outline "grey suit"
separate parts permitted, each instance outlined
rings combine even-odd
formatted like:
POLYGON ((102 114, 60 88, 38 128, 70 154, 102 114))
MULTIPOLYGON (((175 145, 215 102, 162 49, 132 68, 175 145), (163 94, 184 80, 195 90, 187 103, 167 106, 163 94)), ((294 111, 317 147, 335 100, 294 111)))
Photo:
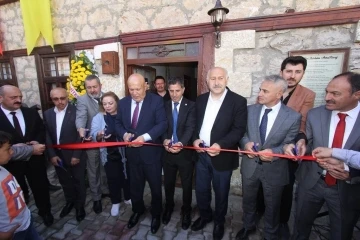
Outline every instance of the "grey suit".
MULTIPOLYGON (((101 200, 101 196, 102 192, 108 192, 105 172, 103 168, 102 164, 100 164, 100 155, 98 147, 97 149, 90 149, 86 151, 88 157, 87 166, 87 171, 90 189, 93 201, 101 200)), ((85 94, 77 98, 76 124, 76 129, 82 128, 91 129, 91 125, 93 117, 99 112, 99 106, 97 102, 91 97, 87 94, 85 94)))
MULTIPOLYGON (((255 228, 256 206, 257 193, 261 183, 264 190, 264 197, 266 205, 264 228, 264 234, 266 239, 278 239, 279 214, 282 190, 285 185, 289 183, 288 160, 274 157, 272 162, 262 162, 259 157, 250 158, 246 155, 242 156, 241 169, 243 188, 243 220, 245 229, 251 229, 255 228)), ((283 104, 282 103, 280 109, 273 125, 263 145, 258 146, 259 149, 272 149, 273 153, 283 154, 283 147, 285 144, 292 143, 299 131, 301 120, 301 115, 283 104)), ((248 127, 244 137, 239 141, 243 149, 248 142, 261 143, 259 128, 260 116, 263 105, 256 104, 248 107, 248 127)))
POLYGON ((11 158, 11 161, 25 161, 29 160, 33 153, 33 147, 29 145, 14 145, 16 146, 11 146, 12 150, 13 150, 13 154, 11 158))
MULTIPOLYGON (((299 183, 298 185, 299 197, 296 212, 296 218, 293 239, 308 239, 310 234, 312 225, 316 217, 324 202, 326 202, 329 210, 330 222, 330 231, 332 240, 344 239, 351 239, 352 230, 360 213, 360 208, 359 204, 360 198, 360 186, 359 181, 360 171, 355 169, 350 168, 350 183, 338 180, 336 185, 329 188, 321 177, 323 170, 315 161, 302 161, 296 174, 296 178, 299 183)), ((309 154, 317 147, 328 147, 331 115, 332 111, 327 110, 324 105, 309 111, 307 118, 306 133, 309 142, 307 152, 309 154)), ((344 149, 348 149, 360 151, 360 133, 357 126, 360 126, 360 116, 358 116, 353 129, 344 146, 344 149)))

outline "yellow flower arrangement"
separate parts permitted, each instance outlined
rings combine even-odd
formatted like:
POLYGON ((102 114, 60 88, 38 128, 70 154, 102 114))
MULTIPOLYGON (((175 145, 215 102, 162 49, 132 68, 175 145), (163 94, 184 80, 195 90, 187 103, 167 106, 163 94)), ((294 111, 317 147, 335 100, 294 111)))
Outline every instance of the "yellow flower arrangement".
POLYGON ((97 74, 97 73, 94 68, 94 63, 90 60, 85 51, 81 51, 78 55, 75 55, 71 61, 71 66, 70 75, 68 79, 67 78, 67 83, 66 85, 70 102, 74 104, 76 103, 76 99, 77 97, 85 94, 86 92, 84 84, 85 79, 88 75, 97 74))

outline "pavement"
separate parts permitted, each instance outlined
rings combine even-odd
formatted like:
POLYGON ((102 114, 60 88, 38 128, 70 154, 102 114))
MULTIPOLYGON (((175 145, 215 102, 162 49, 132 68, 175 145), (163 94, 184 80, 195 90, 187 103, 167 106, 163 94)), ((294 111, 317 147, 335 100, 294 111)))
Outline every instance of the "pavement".
MULTIPOLYGON (((150 212, 146 211, 137 225, 131 229, 127 229, 127 222, 132 214, 131 206, 121 203, 120 214, 116 217, 110 216, 111 203, 109 198, 102 199, 103 208, 103 212, 99 214, 95 214, 92 210, 92 203, 89 190, 87 192, 87 197, 85 209, 87 215, 84 220, 79 223, 75 218, 75 209, 67 216, 63 218, 59 217, 60 212, 65 203, 64 196, 62 190, 51 193, 52 212, 55 218, 53 226, 47 227, 42 223, 42 219, 37 214, 37 210, 32 196, 28 205, 34 218, 34 226, 44 239, 55 240, 63 239, 70 240, 119 240, 133 239, 140 240, 155 240, 159 239, 168 240, 209 240, 213 239, 212 235, 213 227, 213 222, 209 223, 203 230, 199 231, 183 230, 181 227, 180 213, 182 194, 181 188, 176 188, 175 195, 175 208, 170 222, 166 225, 162 225, 156 234, 152 234, 150 230, 151 218, 150 212)), ((235 239, 236 234, 242 227, 242 196, 231 194, 229 200, 228 212, 226 218, 224 240, 235 239)), ((328 231, 329 219, 325 216, 316 220, 316 226, 310 237, 311 240, 318 240, 329 239, 328 231), (321 232, 322 236, 316 232, 321 232)), ((249 236, 249 240, 258 240, 263 239, 263 217, 258 219, 257 232, 249 236)), ((147 186, 145 190, 144 197, 145 205, 149 208, 151 200, 150 188, 147 186)), ((192 220, 195 221, 199 215, 196 205, 195 194, 193 190, 193 205, 192 220)), ((354 239, 360 239, 360 231, 354 230, 354 239)), ((293 215, 289 221, 290 231, 293 224, 293 215)), ((213 195, 212 207, 214 210, 214 197, 213 195)), ((360 226, 360 221, 357 225, 360 226)))

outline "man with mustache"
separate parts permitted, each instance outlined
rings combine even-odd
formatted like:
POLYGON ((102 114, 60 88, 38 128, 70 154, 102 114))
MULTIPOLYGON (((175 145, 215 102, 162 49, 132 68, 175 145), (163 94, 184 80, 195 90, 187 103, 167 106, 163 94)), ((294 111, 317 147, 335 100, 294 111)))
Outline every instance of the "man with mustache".
MULTIPOLYGON (((296 208, 295 223, 293 239, 308 239, 311 231, 312 225, 319 211, 325 202, 328 208, 330 220, 330 240, 350 240, 352 237, 353 229, 360 215, 360 170, 351 167, 338 160, 331 158, 331 161, 301 161, 296 176, 298 183, 298 200, 296 208)), ((311 154, 312 150, 319 147, 324 147, 348 149, 358 151, 360 150, 360 133, 357 126, 360 126, 360 75, 349 72, 336 75, 329 83, 326 88, 326 96, 325 94, 326 105, 315 108, 309 111, 306 124, 306 134, 308 141, 307 149, 301 149, 301 154, 306 151, 307 154, 311 154)), ((289 147, 294 148, 293 143, 289 147)))
MULTIPOLYGON (((22 107, 22 94, 19 88, 9 85, 5 85, 0 88, 0 100, 1 104, 0 113, 0 131, 9 132, 13 138, 12 144, 16 144, 20 143, 34 145, 45 142, 45 128, 43 122, 36 109, 26 108, 22 107)), ((45 225, 48 226, 52 225, 54 219, 51 213, 51 208, 48 183, 46 172, 46 168, 44 155, 35 155, 35 151, 28 161, 26 157, 23 161, 11 161, 4 166, 8 171, 12 173, 17 180, 21 188, 25 188, 26 184, 26 178, 32 191, 38 211, 38 213, 43 219, 45 225)))
POLYGON ((222 239, 224 235, 224 226, 228 205, 228 198, 230 186, 230 181, 233 170, 239 166, 239 157, 237 153, 219 151, 222 149, 238 150, 238 143, 245 133, 247 122, 247 108, 246 99, 227 88, 229 77, 226 69, 219 67, 215 67, 210 69, 207 75, 207 85, 210 91, 201 95, 197 98, 195 106, 196 110, 196 122, 193 146, 204 148, 198 150, 197 161, 195 165, 196 171, 196 186, 195 193, 200 216, 191 226, 191 230, 198 231, 202 229, 214 219, 213 239, 218 240, 222 239), (213 214, 211 206, 211 185, 215 193, 215 210, 213 214))
MULTIPOLYGON (((99 112, 99 103, 101 95, 102 96, 100 79, 95 75, 88 75, 85 80, 86 94, 83 95, 77 98, 76 124, 80 137, 86 140, 91 140, 91 137, 87 138, 87 134, 90 130, 93 117, 99 112)), ((100 163, 100 153, 98 148, 94 149, 90 149, 86 150, 88 158, 87 165, 87 172, 91 194, 93 201, 93 209, 95 213, 99 214, 102 210, 102 205, 101 201, 102 193, 108 192, 105 171, 100 163)))
POLYGON ((165 102, 169 100, 170 100, 170 96, 169 92, 166 88, 166 82, 164 77, 162 76, 156 76, 154 81, 154 85, 155 91, 154 93, 162 97, 164 101, 165 102))

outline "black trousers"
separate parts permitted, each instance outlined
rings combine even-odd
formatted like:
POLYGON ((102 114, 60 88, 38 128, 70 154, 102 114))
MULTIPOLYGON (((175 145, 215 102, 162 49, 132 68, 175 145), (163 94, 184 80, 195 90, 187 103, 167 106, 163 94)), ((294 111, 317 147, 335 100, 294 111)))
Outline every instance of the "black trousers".
POLYGON ((10 162, 4 166, 17 180, 21 188, 27 189, 26 182, 25 178, 26 178, 32 191, 34 197, 35 203, 39 211, 39 215, 43 215, 47 213, 51 212, 50 196, 45 163, 45 159, 43 155, 39 156, 32 156, 29 161, 16 161, 10 162))
MULTIPOLYGON (((290 217, 293 199, 293 188, 295 181, 295 173, 298 167, 298 163, 296 162, 290 161, 288 162, 289 174, 289 184, 284 186, 281 199, 280 219, 280 223, 286 223, 288 222, 290 217)), ((263 213, 265 210, 264 197, 263 188, 261 184, 260 186, 257 198, 257 212, 263 213)))
POLYGON ((123 189, 124 196, 124 200, 128 200, 131 199, 130 192, 130 178, 129 180, 130 175, 129 171, 128 162, 126 162, 126 177, 125 179, 124 169, 124 165, 120 158, 116 160, 109 160, 105 163, 104 168, 106 173, 110 196, 112 204, 117 204, 121 202, 122 198, 122 191, 123 189))
POLYGON ((54 166, 57 174, 65 196, 66 202, 70 203, 74 203, 76 208, 84 207, 86 198, 85 174, 86 164, 86 159, 82 158, 78 164, 73 166, 70 164, 72 160, 62 158, 64 167, 60 167, 54 166))
POLYGON ((166 208, 170 209, 174 209, 174 195, 177 173, 179 172, 180 177, 183 191, 183 198, 182 212, 187 213, 191 211, 192 193, 192 179, 194 167, 194 164, 191 157, 191 151, 190 154, 187 150, 183 150, 177 154, 174 154, 167 152, 164 153, 163 165, 164 175, 165 198, 166 200, 166 208))
POLYGON ((145 207, 143 198, 145 183, 146 180, 149 184, 151 192, 151 213, 153 217, 157 217, 161 215, 162 209, 162 200, 161 177, 161 168, 162 170, 161 158, 159 161, 155 161, 151 164, 145 164, 143 163, 133 164, 130 158, 129 162, 130 177, 130 192, 132 203, 132 209, 134 213, 142 213, 145 211, 145 207))

